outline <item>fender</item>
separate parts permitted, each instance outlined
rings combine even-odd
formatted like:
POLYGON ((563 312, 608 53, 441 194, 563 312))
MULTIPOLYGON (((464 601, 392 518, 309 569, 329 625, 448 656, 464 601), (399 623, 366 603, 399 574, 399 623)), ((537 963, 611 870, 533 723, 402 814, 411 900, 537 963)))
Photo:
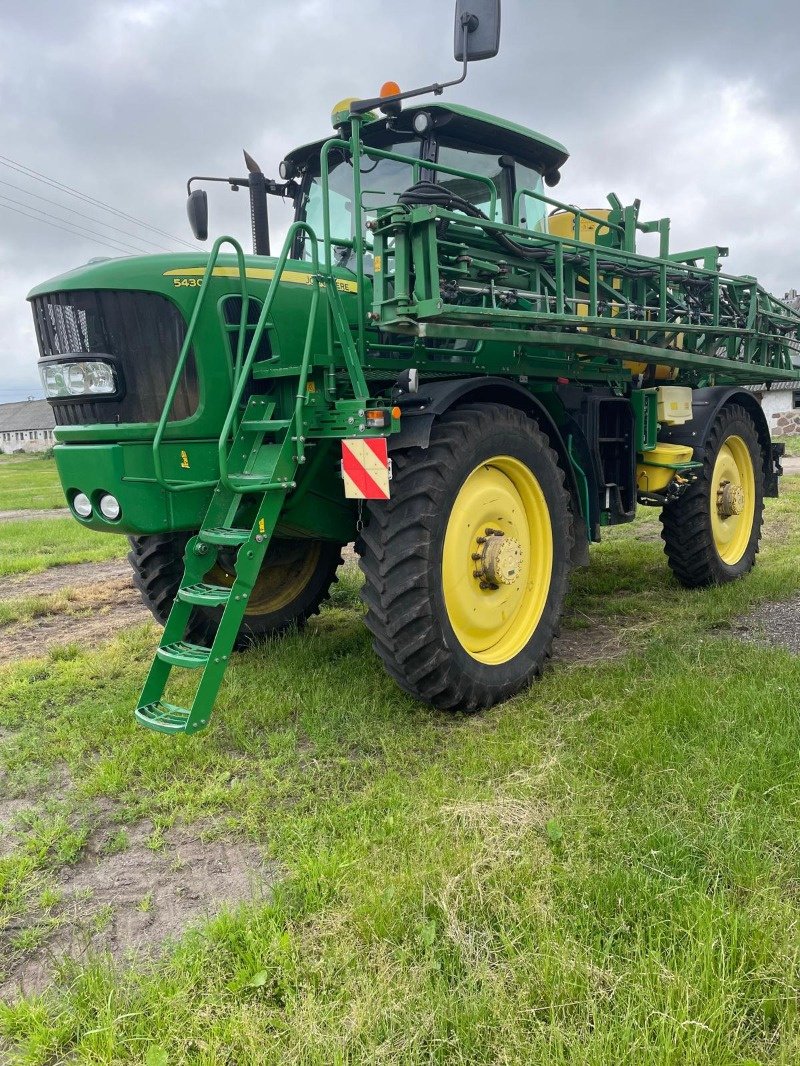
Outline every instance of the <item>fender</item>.
POLYGON ((434 420, 459 402, 469 401, 502 403, 520 410, 535 419, 542 431, 546 433, 565 473, 567 487, 571 497, 575 530, 572 560, 575 567, 589 564, 588 547, 589 537, 574 469, 561 434, 551 415, 535 395, 519 384, 500 377, 441 380, 422 384, 418 393, 403 397, 398 402, 402 410, 401 431, 389 437, 389 449, 417 447, 427 449, 434 420))
POLYGON ((694 459, 702 459, 705 446, 717 415, 724 406, 734 404, 744 407, 752 417, 762 448, 764 476, 764 494, 768 497, 777 497, 779 478, 782 472, 779 459, 783 449, 782 445, 772 445, 768 424, 760 404, 753 394, 735 386, 715 386, 695 390, 692 399, 693 416, 691 421, 681 426, 665 427, 659 434, 659 439, 668 442, 690 446, 695 450, 694 459))

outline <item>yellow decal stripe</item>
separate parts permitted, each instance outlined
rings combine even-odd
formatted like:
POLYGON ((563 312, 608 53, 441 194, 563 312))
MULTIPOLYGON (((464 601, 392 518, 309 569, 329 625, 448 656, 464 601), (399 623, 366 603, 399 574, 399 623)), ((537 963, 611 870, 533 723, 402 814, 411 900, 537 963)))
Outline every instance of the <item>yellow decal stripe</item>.
MULTIPOLYGON (((282 281, 292 284, 311 285, 313 279, 311 273, 287 270, 282 273, 282 281)), ((205 273, 205 266, 170 269, 164 272, 163 277, 202 277, 205 273)), ((248 279, 269 281, 274 277, 275 271, 271 268, 247 267, 245 272, 248 279)), ((213 277, 239 278, 239 272, 237 267, 217 266, 213 268, 213 277)), ((344 292, 354 293, 358 291, 357 283, 346 279, 336 278, 337 289, 344 292)))

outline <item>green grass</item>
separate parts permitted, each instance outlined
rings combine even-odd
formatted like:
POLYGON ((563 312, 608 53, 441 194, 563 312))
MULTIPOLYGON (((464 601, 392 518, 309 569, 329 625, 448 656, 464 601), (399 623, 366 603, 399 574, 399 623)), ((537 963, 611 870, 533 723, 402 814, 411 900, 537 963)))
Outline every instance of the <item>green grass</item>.
POLYGON ((25 455, 21 456, 0 456, 0 510, 39 509, 66 507, 66 502, 53 459, 37 455, 25 455))
POLYGON ((352 575, 337 591, 333 606, 304 633, 235 658, 208 733, 172 740, 134 727, 131 710, 158 634, 152 625, 127 632, 101 650, 83 650, 3 671, 0 723, 8 731, 0 752, 9 790, 48 796, 48 779, 68 771, 75 786, 47 802, 20 830, 21 844, 0 865, 0 900, 5 921, 34 915, 27 939, 45 938, 55 916, 58 870, 81 854, 90 830, 92 806, 102 802, 122 827, 148 817, 156 841, 175 822, 256 840, 285 873, 270 902, 242 906, 185 935, 156 963, 88 957, 62 967, 50 991, 1 1008, 0 1031, 21 1062, 374 1063, 752 1064, 800 1061, 800 715, 800 660, 783 651, 738 642, 730 622, 761 600, 787 598, 800 589, 800 479, 787 480, 785 497, 769 504, 768 540, 755 573, 735 586, 691 594, 669 578, 652 513, 630 528, 614 530, 574 581, 569 605, 572 626, 619 626, 624 654, 610 663, 556 666, 526 694, 475 718, 437 714, 406 698, 381 671, 360 621, 352 575))
POLYGON ((127 538, 117 535, 99 533, 82 527, 73 518, 0 521, 0 577, 17 574, 40 572, 50 567, 71 563, 96 562, 123 557, 128 551, 127 538))
POLYGON ((793 436, 791 437, 775 437, 774 440, 785 444, 785 452, 786 456, 795 457, 800 457, 800 436, 793 436))

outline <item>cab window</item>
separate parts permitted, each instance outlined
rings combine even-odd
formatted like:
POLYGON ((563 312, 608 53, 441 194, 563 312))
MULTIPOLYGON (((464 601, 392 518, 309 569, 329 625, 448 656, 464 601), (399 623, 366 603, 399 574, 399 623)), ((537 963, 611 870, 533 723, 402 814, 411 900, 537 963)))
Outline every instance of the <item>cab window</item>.
POLYGON ((517 162, 515 166, 516 188, 519 200, 519 224, 522 228, 538 232, 547 232, 547 204, 528 193, 544 194, 543 178, 540 172, 517 162))
POLYGON ((499 162, 500 154, 439 143, 437 163, 467 172, 472 175, 488 178, 493 182, 497 193, 494 215, 491 214, 491 192, 486 183, 473 178, 451 175, 440 171, 436 171, 436 182, 477 207, 494 221, 501 222, 510 222, 503 204, 508 201, 506 195, 508 176, 507 171, 499 162))

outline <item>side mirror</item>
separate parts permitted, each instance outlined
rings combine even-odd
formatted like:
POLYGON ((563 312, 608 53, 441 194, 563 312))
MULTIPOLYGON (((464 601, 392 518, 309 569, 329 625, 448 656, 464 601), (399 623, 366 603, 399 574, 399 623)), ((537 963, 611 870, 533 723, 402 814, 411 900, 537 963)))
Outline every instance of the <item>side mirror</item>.
POLYGON ((192 233, 197 240, 204 241, 208 239, 208 206, 207 193, 201 189, 195 189, 190 192, 187 202, 187 212, 192 233))
POLYGON ((470 62, 491 58, 497 55, 499 50, 501 11, 501 0, 456 0, 455 19, 454 48, 455 59, 460 62, 470 62))

